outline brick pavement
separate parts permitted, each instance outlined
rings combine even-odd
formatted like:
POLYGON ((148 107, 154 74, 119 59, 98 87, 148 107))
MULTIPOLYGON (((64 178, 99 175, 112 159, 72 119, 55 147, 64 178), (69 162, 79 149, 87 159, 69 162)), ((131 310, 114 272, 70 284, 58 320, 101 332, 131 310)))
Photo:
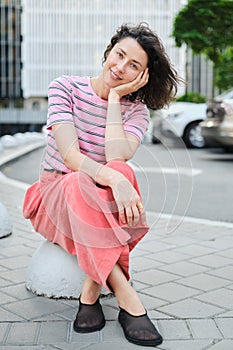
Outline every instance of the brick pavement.
MULTIPOLYGON (((131 266, 134 284, 150 316, 164 337, 164 343, 157 349, 176 350, 233 350, 233 224, 222 223, 191 219, 186 219, 177 225, 177 218, 173 217, 159 216, 154 213, 149 213, 148 218, 152 228, 147 236, 133 252, 131 266)), ((118 310, 115 298, 103 298, 102 302, 107 324, 102 331, 87 335, 74 333, 72 329, 72 323, 77 310, 78 301, 61 299, 55 300, 37 296, 26 290, 25 283, 27 268, 33 253, 42 242, 42 237, 33 231, 31 224, 22 217, 21 211, 25 186, 0 175, 0 200, 8 209, 13 225, 13 234, 0 240, 0 347, 4 350, 49 349, 80 350, 84 349, 97 350, 111 350, 144 348, 129 343, 125 340, 122 330, 117 321, 118 310)))

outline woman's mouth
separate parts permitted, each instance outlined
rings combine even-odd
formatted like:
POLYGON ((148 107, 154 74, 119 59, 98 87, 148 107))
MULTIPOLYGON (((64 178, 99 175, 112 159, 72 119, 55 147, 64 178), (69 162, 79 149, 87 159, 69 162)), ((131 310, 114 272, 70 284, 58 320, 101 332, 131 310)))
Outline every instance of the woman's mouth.
POLYGON ((112 79, 117 80, 122 80, 118 75, 111 70, 110 69, 110 74, 112 79))

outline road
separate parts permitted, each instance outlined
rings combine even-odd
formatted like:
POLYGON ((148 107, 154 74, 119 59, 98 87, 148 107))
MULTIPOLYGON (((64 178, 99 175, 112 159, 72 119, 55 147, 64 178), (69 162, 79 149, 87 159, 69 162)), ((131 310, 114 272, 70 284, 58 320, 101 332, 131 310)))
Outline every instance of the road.
MULTIPOLYGON (((207 219, 216 221, 233 222, 233 208, 232 204, 233 194, 233 154, 227 154, 217 149, 205 149, 201 150, 176 147, 165 147, 161 145, 142 144, 131 163, 136 172, 147 212, 151 211, 163 214, 173 214, 181 216, 188 216, 201 219, 207 219)), ((10 177, 30 184, 38 179, 40 172, 40 162, 43 156, 44 149, 42 148, 23 157, 12 163, 6 165, 1 171, 6 175, 10 177)))

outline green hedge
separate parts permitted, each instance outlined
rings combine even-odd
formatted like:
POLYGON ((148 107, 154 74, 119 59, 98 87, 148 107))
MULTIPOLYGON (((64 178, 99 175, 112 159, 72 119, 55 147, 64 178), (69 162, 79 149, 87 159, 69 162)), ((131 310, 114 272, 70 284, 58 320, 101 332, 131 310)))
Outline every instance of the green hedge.
POLYGON ((176 99, 176 101, 183 102, 189 102, 200 103, 204 103, 206 102, 206 98, 205 97, 198 93, 188 93, 176 99))

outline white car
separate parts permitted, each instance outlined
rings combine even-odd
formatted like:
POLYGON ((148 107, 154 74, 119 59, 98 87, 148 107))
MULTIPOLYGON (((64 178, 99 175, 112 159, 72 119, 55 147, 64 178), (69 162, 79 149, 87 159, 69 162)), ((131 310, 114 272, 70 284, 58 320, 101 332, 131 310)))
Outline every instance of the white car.
POLYGON ((201 128, 199 124, 202 121, 206 119, 206 111, 207 107, 206 103, 177 102, 173 102, 167 109, 163 109, 161 114, 156 111, 151 111, 152 129, 152 142, 155 143, 162 140, 163 137, 176 138, 182 138, 187 147, 199 148, 203 148, 205 145, 205 141, 201 133, 201 128))

